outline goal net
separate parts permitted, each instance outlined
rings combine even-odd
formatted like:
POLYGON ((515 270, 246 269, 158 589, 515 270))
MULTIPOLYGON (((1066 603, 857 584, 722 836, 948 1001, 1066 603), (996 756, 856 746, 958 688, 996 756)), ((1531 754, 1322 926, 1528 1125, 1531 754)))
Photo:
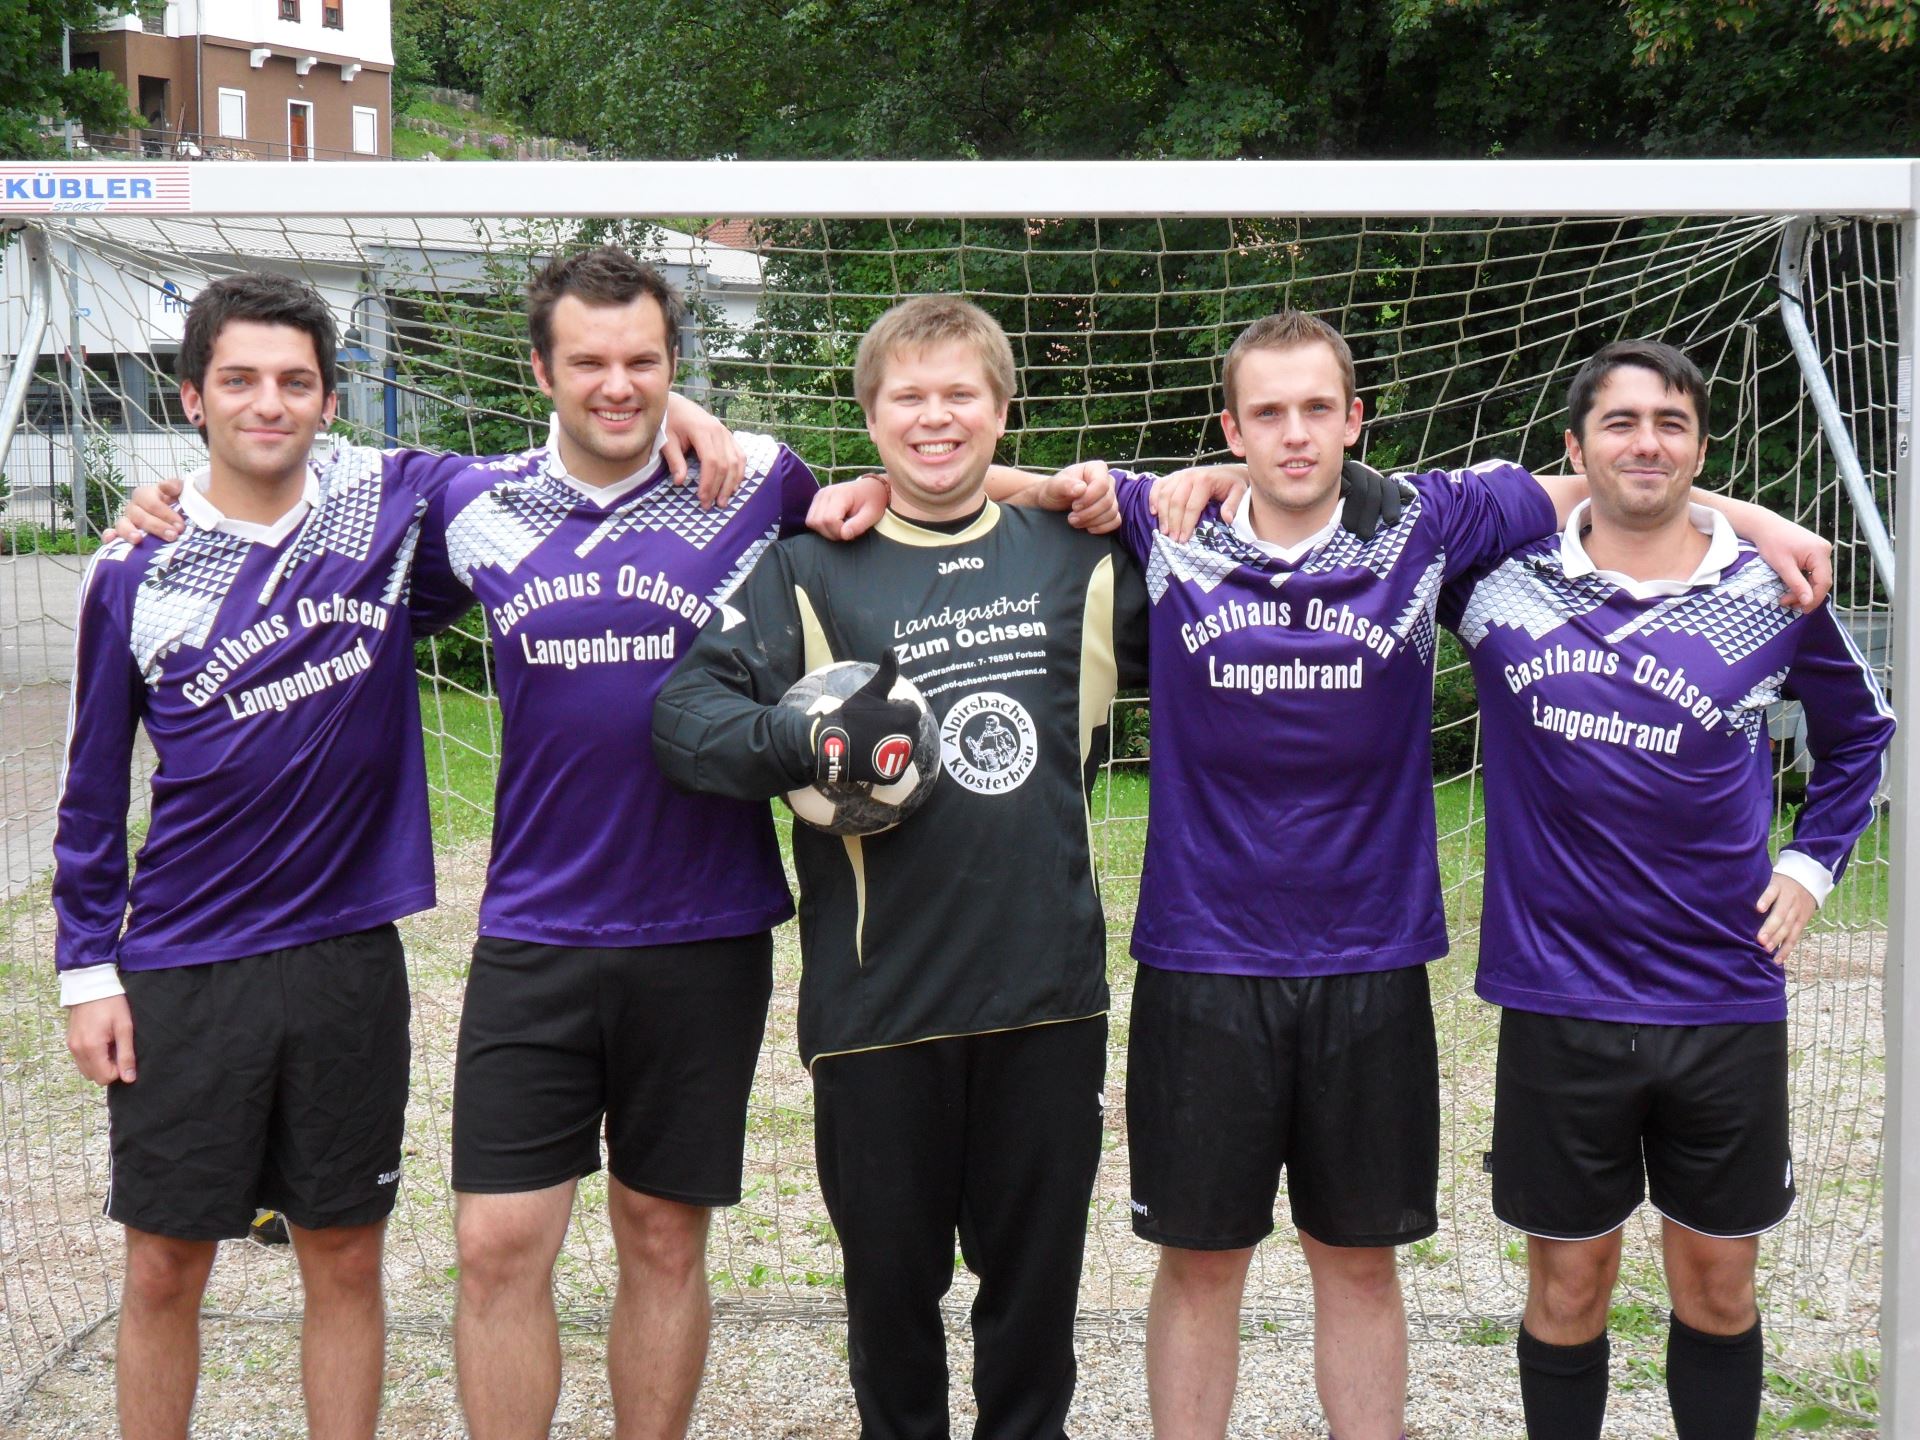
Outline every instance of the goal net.
MULTIPOLYGON (((1504 214, 1348 217, 1337 194, 1294 216, 1276 187, 1258 214, 1162 219, 1118 185, 1061 219, 876 213, 872 199, 829 207, 866 218, 826 218, 737 187, 705 217, 588 218, 612 196, 672 193, 614 184, 630 167, 537 167, 550 213, 472 217, 473 202, 433 175, 437 210, 335 219, 363 202, 371 166, 253 167, 274 197, 305 186, 304 217, 244 218, 269 202, 235 199, 178 213, 23 216, 3 252, 5 358, 21 396, 0 487, 0 793, 6 797, 6 884, 0 929, 0 1419, 27 1406, 116 1307, 120 1237, 102 1216, 106 1108, 64 1053, 48 900, 56 787, 72 671, 74 592, 91 536, 132 486, 197 467, 204 451, 181 415, 174 366, 186 304, 213 277, 254 267, 302 275, 333 305, 344 339, 339 434, 357 441, 493 454, 543 441, 548 409, 528 370, 520 292, 532 268, 557 251, 611 239, 655 261, 691 301, 680 387, 736 426, 786 440, 826 482, 860 474, 876 460, 851 388, 852 354, 867 324, 903 295, 960 290, 992 311, 1013 339, 1020 388, 1001 458, 1037 470, 1095 456, 1155 470, 1221 456, 1219 361, 1241 326, 1283 305, 1318 312, 1348 336, 1367 410, 1364 455, 1382 470, 1455 465, 1497 456, 1560 472, 1567 383, 1585 357, 1613 338, 1655 336, 1682 346, 1709 377, 1715 422, 1705 484, 1790 515, 1835 541, 1835 606, 1891 691, 1894 629, 1890 548, 1902 398, 1911 358, 1900 342, 1904 232, 1898 216, 1787 214, 1788 195, 1702 214, 1545 214, 1519 195, 1504 214)), ((1880 1350, 1888 995, 1891 820, 1882 812, 1791 968, 1792 1132, 1800 1200, 1760 1249, 1773 1411, 1872 1417, 1880 1350)), ((1453 953, 1433 967, 1444 1095, 1440 1233, 1401 1252, 1418 1390, 1439 1375, 1490 1377, 1454 1386, 1461 1434, 1517 1430, 1510 1347, 1527 1280, 1522 1239, 1492 1219, 1482 1157, 1490 1142, 1496 1011, 1473 997, 1483 831, 1473 681, 1449 639, 1436 674, 1433 774, 1453 953)), ((440 908, 403 924, 414 982, 414 1060, 404 1182, 387 1249, 395 1330, 444 1331, 457 1287, 448 1171, 454 1037, 486 858, 501 724, 478 612, 419 654, 440 877, 440 908)), ((709 1260, 723 1335, 792 1322, 830 1326, 843 1314, 838 1253, 812 1171, 810 1088, 793 1047, 797 947, 789 926, 750 1113, 745 1201, 716 1217, 709 1260)), ((1120 700, 1093 814, 1115 996, 1106 1147, 1093 1209, 1079 1323, 1087 1340, 1137 1356, 1155 1256, 1129 1229, 1123 1096, 1132 919, 1148 806, 1153 720, 1143 696, 1120 700)), ((1647 1211, 1632 1224, 1614 1317, 1615 1371, 1664 1399, 1657 1379, 1668 1308, 1647 1211)), ((1282 1209, 1279 1233, 1258 1251, 1246 1298, 1246 1350, 1309 1350, 1311 1291, 1282 1209)), ((569 1325, 604 1327, 616 1278, 599 1177, 585 1183, 555 1283, 569 1325)), ((299 1316, 298 1290, 285 1251, 225 1246, 207 1307, 265 1325, 299 1316)), ((1769 716, 1783 825, 1805 784, 1799 722, 1790 706, 1769 716)), ((952 1313, 963 1318, 970 1284, 958 1267, 952 1313)), ((845 1382, 832 1365, 816 1381, 837 1396, 845 1382)), ((390 166, 380 193, 407 192, 390 166)))

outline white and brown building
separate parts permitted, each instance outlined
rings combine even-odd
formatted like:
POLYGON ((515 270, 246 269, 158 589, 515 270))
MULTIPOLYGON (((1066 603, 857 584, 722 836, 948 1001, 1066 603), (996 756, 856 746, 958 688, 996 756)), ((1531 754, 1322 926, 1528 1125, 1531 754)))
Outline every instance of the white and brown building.
POLYGON ((392 52, 390 0, 142 0, 140 12, 107 20, 101 30, 74 37, 74 65, 110 71, 124 85, 145 126, 122 135, 88 137, 99 147, 143 152, 156 158, 372 159, 392 156, 392 52))

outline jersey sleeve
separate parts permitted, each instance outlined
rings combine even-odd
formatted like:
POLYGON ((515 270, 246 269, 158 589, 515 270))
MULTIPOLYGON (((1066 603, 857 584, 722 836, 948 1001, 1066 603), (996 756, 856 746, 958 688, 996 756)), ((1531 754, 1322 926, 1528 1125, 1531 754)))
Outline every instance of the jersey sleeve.
POLYGON ((796 453, 782 444, 775 462, 772 479, 777 483, 780 500, 780 532, 783 537, 801 534, 805 529, 809 509, 820 487, 812 471, 796 453))
POLYGON ((1111 472, 1122 520, 1118 535, 1126 550, 1136 560, 1144 566, 1151 551, 1158 525, 1149 507, 1151 488, 1156 477, 1150 474, 1114 469, 1111 472))
POLYGON ((391 485, 413 491, 424 505, 407 595, 410 621, 416 635, 429 635, 443 632, 470 609, 475 601, 471 591, 452 571, 446 544, 447 503, 452 480, 483 460, 466 455, 401 449, 383 452, 391 485))
POLYGON ((1781 852, 1775 868, 1804 885, 1821 904, 1843 873, 1854 843, 1873 817, 1873 798, 1882 780, 1885 753, 1895 730, 1895 719, 1871 671, 1828 603, 1804 620, 1802 639, 1786 678, 1783 691, 1803 705, 1808 749, 1815 761, 1790 844, 1781 852))
POLYGON ((1492 561, 1520 545, 1552 534, 1557 527, 1555 508, 1540 483, 1523 467, 1496 459, 1462 470, 1437 470, 1410 477, 1424 504, 1433 508, 1445 557, 1445 576, 1450 579, 1492 561))
POLYGON ((52 897, 56 921, 56 966, 60 976, 61 1004, 69 1005, 122 993, 115 962, 128 899, 127 821, 133 741, 145 701, 145 688, 132 653, 126 619, 115 602, 115 586, 105 582, 103 567, 124 562, 125 546, 110 544, 96 554, 85 575, 79 609, 71 715, 61 778, 54 845, 55 867, 52 897))
POLYGON ((812 781, 814 773, 809 721, 800 712, 778 706, 779 697, 803 674, 804 648, 801 611, 788 543, 780 543, 762 557, 736 595, 735 607, 743 618, 733 619, 722 609, 707 626, 661 690, 653 709, 653 752, 664 775, 683 788, 745 799, 766 799, 812 781))

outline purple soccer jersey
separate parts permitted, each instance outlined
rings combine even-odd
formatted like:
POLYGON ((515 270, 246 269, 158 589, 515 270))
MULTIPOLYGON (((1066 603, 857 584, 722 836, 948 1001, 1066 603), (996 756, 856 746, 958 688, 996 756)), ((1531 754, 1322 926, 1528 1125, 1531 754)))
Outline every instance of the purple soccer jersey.
POLYGON ((794 913, 767 805, 681 791, 660 775, 651 747, 651 713, 658 690, 709 617, 727 612, 729 598, 770 543, 801 528, 817 485, 805 463, 771 438, 741 434, 747 477, 727 509, 701 510, 694 487, 674 486, 658 459, 625 482, 596 491, 567 475, 553 443, 474 467, 454 481, 443 498, 446 552, 454 574, 480 600, 491 635, 504 723, 492 852, 479 926, 481 935, 555 945, 625 947, 682 943, 766 930, 794 913))
POLYGON ((184 492, 185 531, 173 543, 103 546, 83 580, 71 723, 60 790, 53 894, 63 1004, 119 993, 117 969, 155 969, 233 959, 379 925, 434 904, 433 871, 408 595, 423 514, 454 466, 443 457, 339 446, 311 472, 303 502, 272 527, 226 520, 205 497, 200 476, 184 492), (157 756, 150 823, 130 887, 126 857, 131 754, 136 725, 144 725, 157 756))
POLYGON ((1119 477, 1124 535, 1145 569, 1151 608, 1152 788, 1144 870, 1131 951, 1140 962, 1167 969, 1270 976, 1308 976, 1381 970, 1423 963, 1446 953, 1430 774, 1430 730, 1436 607, 1444 580, 1553 528, 1553 507, 1541 487, 1520 467, 1494 461, 1473 469, 1402 476, 1406 507, 1401 522, 1364 543, 1334 523, 1289 553, 1261 544, 1249 528, 1246 504, 1231 526, 1210 506, 1189 542, 1176 543, 1155 528, 1144 478, 1119 477))
POLYGON ((1535 542, 1448 587, 1441 616, 1470 649, 1481 706, 1487 813, 1486 880, 1477 991, 1488 1002, 1530 1011, 1646 1025, 1776 1021, 1786 1018, 1785 971, 1759 944, 1757 902, 1777 867, 1823 900, 1868 821, 1894 722, 1876 683, 1829 604, 1807 617, 1781 606, 1779 577, 1712 512, 1695 507, 1694 522, 1713 537, 1692 582, 1633 584, 1595 569, 1579 543, 1580 511, 1561 536, 1535 542), (1814 767, 1791 841, 1776 864, 1768 859, 1772 796, 1767 709, 1785 696, 1802 703, 1814 767))

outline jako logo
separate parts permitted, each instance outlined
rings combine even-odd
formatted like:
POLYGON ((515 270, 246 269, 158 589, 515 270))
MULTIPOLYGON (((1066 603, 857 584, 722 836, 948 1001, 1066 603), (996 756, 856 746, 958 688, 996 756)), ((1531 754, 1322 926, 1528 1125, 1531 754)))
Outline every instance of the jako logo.
POLYGON ((894 734, 883 739, 876 745, 872 759, 874 770, 885 780, 890 782, 900 777, 905 771, 911 759, 913 748, 912 739, 904 734, 894 734))
POLYGON ((939 575, 946 575, 962 570, 979 571, 984 570, 984 560, 980 557, 962 557, 940 563, 938 570, 939 575))
POLYGON ((381 1185, 396 1184, 401 1172, 396 1169, 380 1174, 377 1179, 377 1183, 381 1185))

